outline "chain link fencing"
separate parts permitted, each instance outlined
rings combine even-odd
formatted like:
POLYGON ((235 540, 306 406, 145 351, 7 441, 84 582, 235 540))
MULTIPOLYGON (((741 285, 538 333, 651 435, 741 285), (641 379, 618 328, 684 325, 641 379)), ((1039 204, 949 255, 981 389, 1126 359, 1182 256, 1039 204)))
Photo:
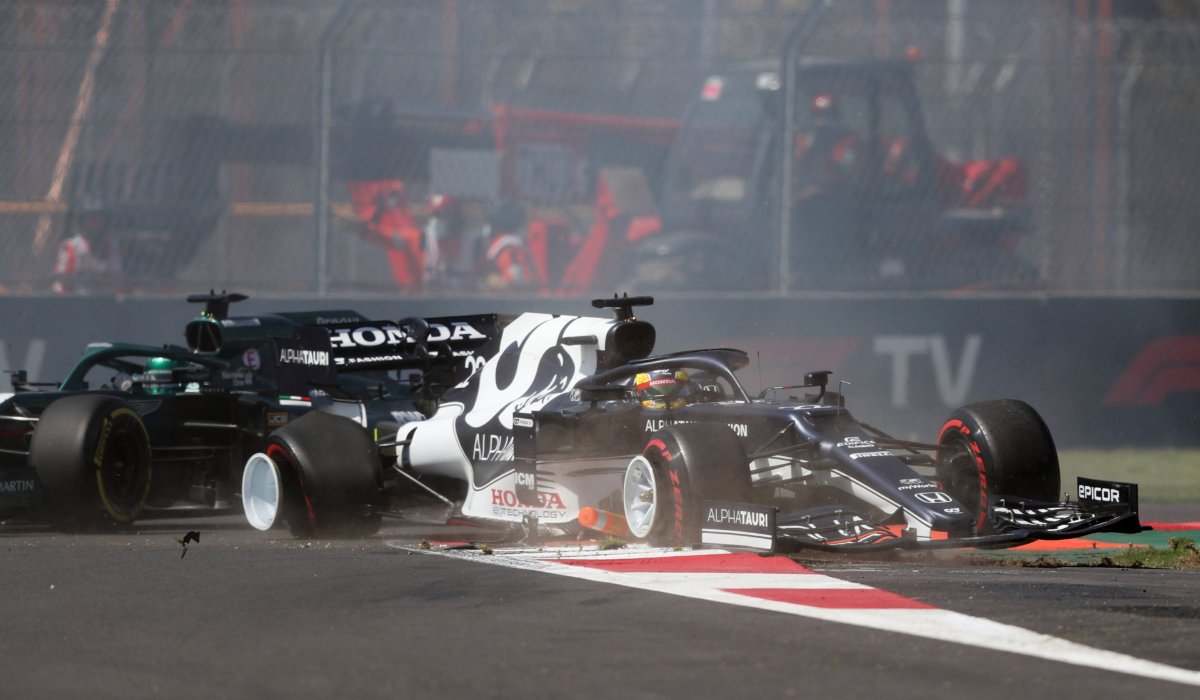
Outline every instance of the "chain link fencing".
POLYGON ((1190 193, 1200 138, 1189 122, 1200 99, 1200 13, 1186 2, 838 0, 801 37, 794 32, 814 4, 806 0, 507 0, 375 1, 15 0, 0 6, 0 76, 12 97, 0 107, 0 151, 9 167, 0 171, 0 284, 10 292, 172 294, 213 287, 263 294, 606 294, 615 291, 873 292, 976 293, 993 291, 1193 295, 1200 289, 1199 201, 1190 193), (87 237, 96 265, 64 271, 77 233, 87 237), (117 271, 100 252, 114 240, 121 260, 117 271), (789 45, 797 63, 780 62, 789 45))

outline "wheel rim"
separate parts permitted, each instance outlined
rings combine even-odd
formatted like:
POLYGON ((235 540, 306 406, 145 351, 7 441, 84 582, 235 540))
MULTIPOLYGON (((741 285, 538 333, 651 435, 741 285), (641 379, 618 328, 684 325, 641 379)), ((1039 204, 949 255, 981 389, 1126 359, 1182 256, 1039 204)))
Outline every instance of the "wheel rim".
POLYGON ((150 457, 144 431, 138 422, 125 419, 118 415, 113 419, 111 432, 107 438, 108 447, 104 451, 96 470, 98 492, 106 511, 116 522, 128 522, 137 516, 149 487, 150 457))
POLYGON ((256 529, 265 531, 273 526, 278 515, 281 498, 281 481, 278 467, 272 459, 263 453, 256 453, 249 458, 245 467, 242 484, 243 504, 246 519, 256 529))
POLYGON ((977 526, 986 515, 980 512, 982 496, 982 491, 979 470, 976 460, 967 443, 961 440, 956 440, 943 445, 954 452, 946 462, 946 468, 939 473, 939 478, 943 483, 944 489, 970 512, 976 516, 977 526))
POLYGON ((653 467, 649 461, 641 456, 636 456, 628 465, 625 474, 623 488, 623 505, 630 532, 637 538, 642 539, 648 536, 654 524, 657 501, 656 481, 653 467))

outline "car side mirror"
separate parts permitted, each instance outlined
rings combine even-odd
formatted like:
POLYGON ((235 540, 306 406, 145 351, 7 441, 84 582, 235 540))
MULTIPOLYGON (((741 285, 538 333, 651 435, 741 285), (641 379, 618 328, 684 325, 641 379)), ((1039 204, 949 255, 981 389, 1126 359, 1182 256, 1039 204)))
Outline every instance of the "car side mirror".
POLYGON ((804 383, 806 386, 819 387, 823 392, 828 383, 829 377, 833 372, 825 370, 804 373, 804 383))

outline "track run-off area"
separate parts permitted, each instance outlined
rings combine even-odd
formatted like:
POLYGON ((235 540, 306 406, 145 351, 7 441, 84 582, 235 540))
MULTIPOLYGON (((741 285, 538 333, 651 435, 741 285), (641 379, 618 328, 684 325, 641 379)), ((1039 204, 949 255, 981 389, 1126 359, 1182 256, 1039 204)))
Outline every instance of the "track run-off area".
POLYGON ((472 561, 558 575, 787 614, 1035 657, 1042 659, 1200 687, 1200 671, 1183 669, 1123 654, 1095 648, 1007 624, 939 608, 932 604, 860 583, 817 572, 786 557, 767 557, 753 553, 718 550, 680 551, 649 549, 614 551, 565 547, 480 553, 478 549, 430 549, 425 551, 472 561))
POLYGON ((1195 698, 1200 682, 1200 571, 1010 565, 962 549, 862 558, 838 555, 769 556, 722 550, 601 549, 590 543, 565 543, 517 546, 453 544, 456 537, 428 527, 392 524, 368 540, 300 540, 252 530, 232 517, 140 523, 126 534, 68 535, 35 529, 0 530, 0 669, 5 697, 528 697, 667 698, 866 696, 1008 698, 1014 697, 1092 698, 1144 693, 1160 698, 1195 698), (182 545, 183 534, 195 530, 201 539, 182 545))

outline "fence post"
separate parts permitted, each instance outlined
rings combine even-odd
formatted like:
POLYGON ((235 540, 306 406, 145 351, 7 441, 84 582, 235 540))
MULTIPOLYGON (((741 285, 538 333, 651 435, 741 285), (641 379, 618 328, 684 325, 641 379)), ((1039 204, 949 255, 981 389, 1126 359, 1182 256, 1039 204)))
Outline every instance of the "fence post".
POLYGON ((317 93, 318 99, 315 134, 315 157, 316 163, 314 207, 315 227, 316 295, 324 298, 328 289, 329 203, 329 188, 331 164, 330 149, 330 134, 332 114, 332 69, 331 62, 332 44, 339 36, 357 10, 362 0, 346 0, 321 34, 317 72, 317 93))

